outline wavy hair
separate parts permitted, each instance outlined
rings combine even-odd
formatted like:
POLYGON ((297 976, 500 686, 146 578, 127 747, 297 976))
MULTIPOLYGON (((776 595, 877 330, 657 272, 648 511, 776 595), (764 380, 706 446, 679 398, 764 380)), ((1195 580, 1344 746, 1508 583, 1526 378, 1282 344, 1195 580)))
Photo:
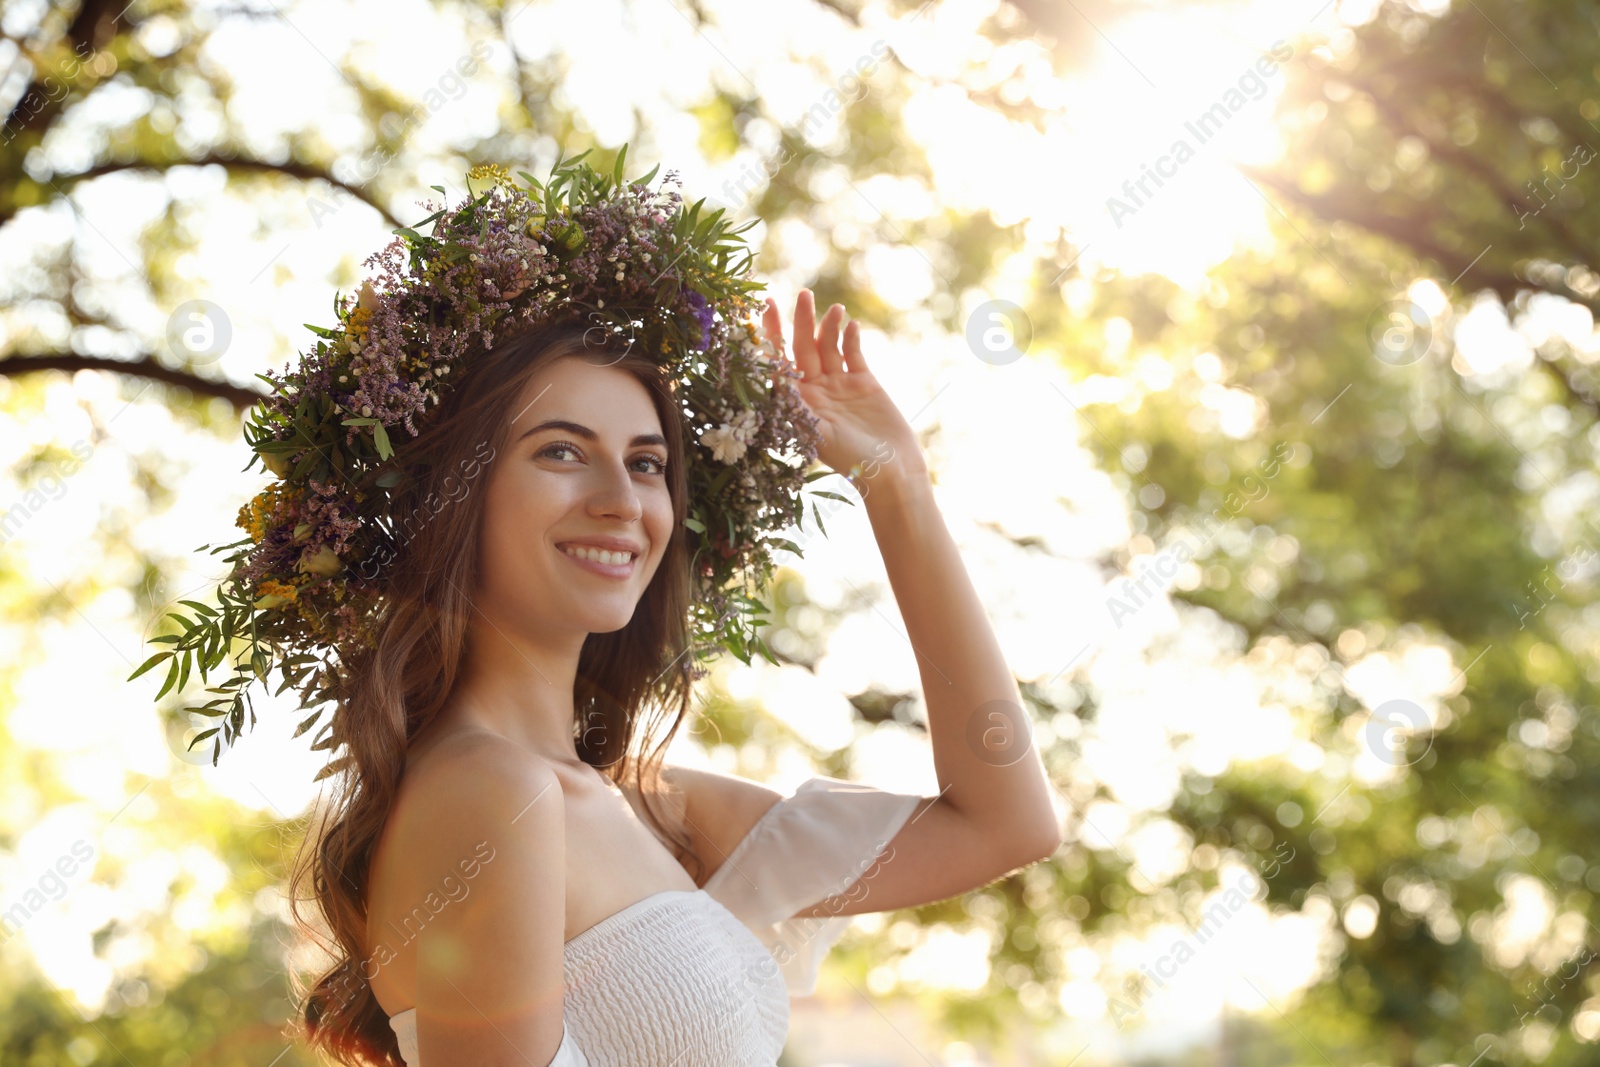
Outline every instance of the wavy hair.
POLYGON ((477 537, 485 496, 471 485, 506 444, 515 404, 531 374, 551 360, 573 356, 626 370, 647 387, 668 443, 667 479, 674 515, 672 538, 629 623, 617 632, 589 634, 581 650, 575 686, 574 737, 578 756, 620 785, 629 778, 644 800, 647 819, 693 864, 697 883, 704 872, 685 833, 657 814, 663 754, 687 716, 692 684, 684 662, 689 645, 690 567, 683 523, 687 513, 684 416, 673 386, 655 362, 610 331, 565 322, 522 331, 469 358, 459 379, 404 448, 404 478, 391 502, 392 548, 380 562, 389 571, 373 648, 334 668, 337 713, 334 737, 348 753, 329 802, 319 796, 289 875, 289 905, 297 930, 335 961, 307 989, 292 975, 299 1022, 312 1049, 350 1067, 404 1067, 395 1035, 370 986, 377 969, 362 960, 370 863, 397 796, 411 740, 444 709, 459 675, 480 563, 477 537), (299 906, 304 898, 314 903, 318 926, 306 921, 299 906), (669 718, 671 724, 648 754, 642 751, 669 718), (309 899, 299 892, 310 881, 309 899))

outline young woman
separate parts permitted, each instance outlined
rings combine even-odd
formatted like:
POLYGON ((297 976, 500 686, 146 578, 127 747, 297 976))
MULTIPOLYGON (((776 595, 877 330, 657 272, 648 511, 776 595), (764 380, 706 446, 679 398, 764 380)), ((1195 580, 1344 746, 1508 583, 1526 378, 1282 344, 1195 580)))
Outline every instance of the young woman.
MULTIPOLYGON (((785 350, 783 317, 770 299, 735 359, 727 331, 747 299, 723 272, 723 233, 653 208, 636 183, 617 199, 578 202, 609 184, 573 170, 572 210, 558 219, 554 202, 480 200, 456 216, 447 240, 410 232, 412 290, 394 273, 384 295, 371 290, 272 401, 254 447, 280 479, 240 514, 252 540, 238 574, 258 615, 225 614, 227 639, 276 633, 287 647, 340 648, 343 666, 313 699, 336 697, 344 790, 302 850, 291 884, 308 879, 335 957, 302 1006, 310 1042, 343 1063, 427 1067, 774 1064, 784 1045, 790 995, 810 993, 820 960, 854 914, 918 906, 969 891, 1054 853, 1061 834, 1016 686, 939 511, 916 436, 874 377, 839 304, 817 321, 812 292, 802 289, 793 312, 793 365, 753 408, 767 374, 752 339, 762 329, 774 355, 785 350), (689 711, 689 618, 704 607, 707 545, 731 557, 750 541, 707 534, 692 518, 726 503, 726 529, 765 510, 800 475, 757 449, 802 421, 820 433, 815 457, 858 484, 921 672, 938 794, 922 798, 816 775, 787 797, 752 780, 665 764, 661 757, 689 711), (560 314, 474 347, 449 348, 520 296, 539 308, 582 305, 665 323, 641 345, 560 314), (682 238, 705 246, 687 284, 658 288, 682 238), (360 537, 379 487, 389 487, 382 553, 360 537), (688 393, 651 351, 699 361, 688 393), (384 423, 413 433, 396 460, 384 423), (704 538, 691 557, 685 529, 704 538)), ((182 640, 204 645, 212 631, 200 626, 182 640)))
MULTIPOLYGON (((900 806, 897 795, 813 789, 790 799, 744 778, 666 766, 668 832, 657 835, 638 791, 618 788, 615 763, 594 764, 598 734, 574 728, 579 665, 589 635, 618 632, 643 611, 656 631, 681 584, 671 466, 678 461, 674 415, 643 364, 553 343, 526 361, 508 352, 499 403, 461 438, 498 428, 480 499, 478 581, 466 594, 471 610, 452 701, 407 747, 405 775, 373 860, 367 921, 370 942, 389 941, 395 957, 371 977, 372 992, 400 1035, 417 1035, 409 1067, 472 1064, 772 1063, 783 1046, 787 993, 760 964, 770 953, 704 888, 716 875, 732 900, 785 894, 789 881, 832 859, 832 875, 857 875, 830 900, 803 901, 791 917, 840 916, 921 905, 968 891, 1053 853, 1060 839, 1036 752, 996 759, 981 741, 983 730, 1017 728, 1010 718, 973 718, 995 700, 1021 703, 987 620, 936 506, 915 435, 866 367, 854 321, 839 338, 844 308, 836 305, 815 325, 812 293, 802 290, 793 316, 802 394, 825 428, 824 462, 846 472, 887 440, 893 453, 867 484, 865 506, 922 672, 939 794, 900 806), (779 825, 782 809, 807 796, 829 799, 810 814, 836 823, 779 825), (417 905, 453 877, 461 894, 418 924, 417 905), (893 823, 885 860, 859 873, 851 867, 893 823), (746 841, 761 822, 770 834, 746 841)), ((765 320, 776 343, 783 333, 775 304, 765 320)), ((599 732, 633 725, 593 722, 599 732)))

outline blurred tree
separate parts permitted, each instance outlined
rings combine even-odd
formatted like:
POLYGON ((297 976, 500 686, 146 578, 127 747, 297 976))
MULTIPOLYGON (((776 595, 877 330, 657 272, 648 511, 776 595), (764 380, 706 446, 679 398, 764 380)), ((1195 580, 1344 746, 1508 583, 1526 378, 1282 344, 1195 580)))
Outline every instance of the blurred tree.
MULTIPOLYGON (((1246 173, 1291 215, 1271 254, 1237 254, 1193 294, 1155 277, 1090 278, 1045 262, 1029 304, 1038 355, 1127 382, 1137 403, 1085 407, 1106 464, 1126 490, 1137 536, 1104 564, 1109 577, 1188 535, 1202 546, 1174 583, 1189 625, 1221 619, 1324 755, 1319 767, 1268 759, 1189 779, 1167 813, 1192 839, 1190 869, 1157 886, 1117 850, 1084 840, 1083 808, 1105 789, 1078 771, 1079 744, 1103 697, 1087 684, 1021 686, 1079 836, 1052 863, 905 917, 998 931, 987 987, 929 999, 977 1041, 996 1037, 1011 1014, 1056 1022, 1068 948, 1104 943, 1166 919, 1193 925, 1195 896, 1218 885, 1219 856, 1265 871, 1273 908, 1348 920, 1327 974, 1298 1005, 1253 1005, 1255 1019, 1228 1024, 1215 1063, 1580 1063, 1593 1058, 1573 1022, 1600 989, 1587 961, 1600 876, 1590 859, 1600 818, 1595 688, 1600 626, 1594 607, 1595 352, 1539 324, 1552 308, 1595 307, 1593 173, 1595 5, 1474 0, 1431 16, 1399 2, 1305 61, 1281 107, 1291 147, 1282 164, 1246 173), (1390 759, 1397 773, 1368 785, 1348 773, 1373 753, 1368 712, 1344 668, 1421 644, 1443 645, 1459 669, 1437 726, 1390 759), (1535 340, 1528 375, 1471 360, 1453 331, 1484 293, 1535 340), (1549 920, 1524 945, 1509 935, 1513 900, 1544 900, 1549 920), (1132 361, 1153 352, 1174 372, 1165 387, 1146 385, 1132 361), (1257 412, 1243 437, 1217 415, 1225 402, 1257 412), (1104 328, 1125 320, 1131 343, 1108 349, 1104 328)), ((386 164, 349 181, 351 157, 313 129, 291 131, 281 154, 259 155, 228 109, 236 87, 202 52, 221 23, 294 14, 87 2, 75 10, 5 8, 6 122, 0 137, 0 238, 65 202, 82 221, 74 193, 106 175, 220 168, 245 205, 286 187, 361 203, 395 227, 435 155, 412 145, 417 107, 341 56, 334 65, 356 94, 363 157, 386 164), (135 88, 144 104, 132 120, 94 119, 96 99, 135 88), (74 121, 96 131, 83 165, 58 163, 74 121)), ((210 397, 247 408, 259 386, 221 377, 143 328, 194 295, 172 262, 195 238, 174 205, 139 251, 140 302, 106 300, 76 238, 37 245, 33 269, 0 280, 0 373, 15 380, 9 408, 36 408, 47 371, 113 370, 219 440, 237 440, 238 422, 211 412, 210 397)), ((47 986, 8 964, 0 1047, 4 1063, 264 1063, 280 1013, 271 921, 234 914, 234 937, 200 963, 127 978, 115 1010, 84 1025, 47 986)), ((892 51, 869 91, 845 105, 837 147, 817 149, 813 131, 781 127, 782 165, 740 209, 769 222, 764 271, 793 260, 782 222, 824 223, 829 179, 895 175, 934 185, 900 118, 911 89, 925 81, 892 51)), ((925 256, 943 284, 929 305, 952 335, 965 332, 956 294, 983 288, 1023 242, 1022 229, 942 207, 924 219, 889 218, 858 242, 827 241, 811 287, 888 332, 897 314, 862 281, 864 243, 906 244, 925 256)), ((580 116, 560 105, 560 64, 521 56, 505 28, 540 8, 486 3, 442 7, 506 54, 498 131, 446 161, 452 167, 543 158, 548 137, 572 154, 594 143, 580 116)), ((1077 63, 1116 16, 1161 4, 997 5, 981 31, 996 46, 1036 33, 1057 72, 1077 63)), ((787 746, 848 777, 851 752, 817 752, 751 704, 711 691, 702 740, 766 754, 739 770, 760 778, 787 746)), ((241 900, 278 875, 254 831, 195 817, 161 789, 151 789, 171 841, 204 841, 239 874, 241 900)), ((5 743, 0 841, 10 847, 40 810, 72 798, 65 784, 5 743)), ((774 590, 775 649, 809 668, 844 613, 820 609, 791 574, 774 590)), ((727 158, 769 109, 731 72, 694 111, 708 158, 727 158)), ((136 474, 144 506, 107 521, 105 557, 122 560, 141 615, 157 614, 169 560, 130 556, 116 525, 167 507, 153 460, 136 474)), ((1040 127, 1049 115, 1027 94, 1001 91, 1023 78, 1023 54, 968 61, 950 84, 1007 119, 1040 127)), ((43 596, 5 558, 0 588, 22 618, 68 616, 78 587, 43 596)), ((863 722, 909 725, 914 694, 872 691, 851 696, 863 722)), ((902 949, 847 939, 832 962, 856 982, 902 949)), ((870 24, 856 7, 828 3, 841 28, 870 24)), ((910 23, 926 8, 897 1, 892 16, 910 23)), ((693 4, 687 17, 710 35, 720 31, 693 4)), ((1113 1009, 1138 993, 1109 983, 1113 1009)), ((356 277, 346 264, 331 281, 348 290, 356 277)))
MULTIPOLYGON (((167 3, 130 5, 86 0, 75 7, 5 5, 0 11, 0 243, 25 268, 0 277, 0 377, 7 415, 19 421, 42 418, 48 385, 62 373, 109 372, 118 376, 125 401, 157 400, 196 433, 229 443, 239 440, 239 417, 265 390, 247 375, 230 377, 151 326, 208 290, 180 261, 205 240, 202 217, 184 199, 198 172, 223 172, 227 197, 273 226, 275 196, 308 206, 360 203, 389 229, 414 220, 423 175, 441 163, 454 173, 484 161, 538 170, 592 146, 605 158, 583 118, 561 101, 565 72, 559 59, 526 57, 507 31, 513 21, 540 19, 538 4, 436 4, 496 57, 473 75, 500 92, 495 133, 451 146, 459 155, 417 143, 432 107, 399 94, 366 70, 355 51, 329 61, 352 92, 359 136, 338 141, 317 123, 259 138, 241 118, 240 86, 208 50, 223 31, 281 21, 292 27, 301 12, 167 3), (95 183, 140 178, 166 205, 130 250, 102 234, 86 201, 95 183)), ((300 1049, 283 1055, 277 1029, 285 1019, 281 923, 252 909, 255 889, 282 881, 282 857, 259 854, 265 829, 243 826, 229 803, 176 798, 166 786, 186 778, 176 765, 171 779, 143 793, 139 833, 153 860, 182 845, 200 846, 235 872, 235 883, 215 903, 214 928, 201 934, 167 916, 145 916, 135 929, 110 924, 95 939, 97 958, 117 957, 116 977, 103 1012, 84 1018, 27 958, 26 937, 0 945, 7 981, 0 984, 0 1062, 25 1064, 158 1063, 164 1065, 302 1062, 300 1049)), ((126 535, 134 524, 172 508, 173 456, 153 452, 129 456, 133 496, 107 508, 90 539, 95 549, 69 583, 44 590, 14 548, 0 556, 0 585, 10 616, 30 622, 7 684, 26 663, 45 659, 40 635, 53 620, 75 620, 77 606, 116 586, 128 590, 138 620, 159 617, 189 544, 152 556, 126 535)), ((866 94, 842 107, 845 147, 836 157, 811 145, 815 130, 784 129, 784 164, 742 209, 777 222, 813 216, 823 203, 814 180, 827 172, 928 174, 898 128, 905 70, 897 66, 866 94)), ((11 852, 43 815, 84 799, 60 775, 57 759, 0 737, 0 844, 11 852)), ((884 218, 876 238, 926 245, 954 290, 980 283, 1001 248, 1014 242, 984 215, 942 214, 929 230, 884 218)), ((698 115, 713 156, 741 143, 746 126, 766 111, 764 102, 718 86, 746 84, 722 70, 698 115)), ((820 300, 846 302, 858 317, 891 328, 890 312, 862 282, 855 251, 831 246, 813 284, 820 300)), ((792 735, 713 693, 703 730, 708 741, 753 739, 771 748, 772 760, 745 773, 769 774, 792 735)), ((30 450, 14 472, 23 491, 50 472, 58 447, 30 450)), ((121 864, 101 862, 92 869, 93 891, 119 888, 128 874, 121 864)), ((973 91, 1014 117, 1039 119, 1038 107, 1005 102, 990 88, 973 91)), ((348 292, 362 276, 347 255, 326 280, 348 292)), ((169 737, 182 731, 169 712, 187 701, 172 693, 163 704, 169 737)), ((264 355, 287 355, 305 339, 282 337, 264 355)), ((720 33, 704 11, 690 8, 692 23, 703 32, 720 33)), ((650 130, 632 136, 638 159, 650 155, 650 130)), ((768 269, 790 253, 774 240, 765 251, 768 269)), ((87 406, 97 448, 109 432, 87 406)), ((146 698, 129 686, 131 711, 144 715, 146 698)), ((1010 31, 993 22, 985 29, 1002 41, 1010 31)), ((7 715, 16 701, 7 687, 0 708, 7 715)), ((843 755, 821 765, 845 774, 843 755)))
MULTIPOLYGON (((1244 171, 1288 212, 1271 254, 1239 254, 1215 270, 1197 297, 1154 279, 1120 279, 1095 291, 1086 327, 1063 327, 1060 343, 1090 370, 1134 382, 1137 402, 1089 409, 1127 486, 1140 536, 1113 566, 1136 572, 1135 552, 1170 551, 1216 525, 1172 595, 1233 625, 1251 660, 1290 665, 1310 687, 1280 692, 1325 754, 1316 770, 1282 760, 1234 767, 1216 780, 1192 778, 1169 813, 1202 845, 1263 859, 1282 846, 1292 858, 1268 884, 1271 906, 1344 919, 1334 968, 1281 1022, 1295 1062, 1590 1064, 1600 1029, 1595 840, 1600 831, 1600 617, 1594 604, 1599 386, 1592 316, 1597 293, 1594 153, 1600 142, 1593 4, 1473 2, 1427 16, 1418 4, 1383 2, 1372 21, 1308 55, 1280 106, 1288 143, 1281 163, 1244 171), (1454 665, 1436 720, 1396 752, 1382 727, 1424 710, 1404 692, 1362 698, 1345 670, 1366 656, 1400 656, 1421 643, 1449 649, 1454 665), (1125 357, 1098 355, 1091 332, 1114 316, 1132 328, 1125 357), (1131 360, 1158 351, 1176 372, 1169 387, 1140 388, 1131 360), (1225 396, 1256 409, 1251 434, 1226 433, 1216 414, 1225 396), (1376 754, 1396 772, 1373 784, 1350 778, 1351 768, 1376 754), (1503 314, 1517 332, 1484 333, 1503 314), (1279 445, 1293 446, 1294 462, 1273 463, 1279 445)), ((1268 1022, 1289 1006, 1260 1004, 1268 1022)))

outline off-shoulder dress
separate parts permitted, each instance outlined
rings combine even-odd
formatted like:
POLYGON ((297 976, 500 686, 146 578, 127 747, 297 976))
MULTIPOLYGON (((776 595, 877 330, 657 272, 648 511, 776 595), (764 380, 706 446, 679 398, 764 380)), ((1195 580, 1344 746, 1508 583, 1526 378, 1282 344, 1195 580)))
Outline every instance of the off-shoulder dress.
MULTIPOLYGON (((850 915, 794 919, 796 913, 851 889, 912 815, 920 796, 886 791, 826 776, 815 776, 767 810, 701 889, 654 892, 582 931, 564 944, 564 1035, 550 1067, 764 1067, 775 1063, 785 1044, 789 1019, 788 997, 812 993, 819 963, 849 923, 850 915)), ((415 1007, 389 1018, 407 1067, 420 1067, 415 1007)))

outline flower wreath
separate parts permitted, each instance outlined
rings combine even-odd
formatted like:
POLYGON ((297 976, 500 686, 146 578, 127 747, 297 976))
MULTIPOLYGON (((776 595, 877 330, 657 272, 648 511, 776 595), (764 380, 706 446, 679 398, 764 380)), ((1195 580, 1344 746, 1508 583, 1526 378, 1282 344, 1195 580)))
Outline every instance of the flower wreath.
MULTIPOLYGON (((211 762, 242 733, 250 684, 276 670, 317 712, 300 724, 296 736, 311 728, 334 695, 335 665, 373 644, 386 563, 403 537, 389 504, 406 475, 406 435, 418 436, 414 418, 439 401, 466 356, 493 346, 495 333, 572 320, 622 334, 662 366, 687 411, 687 533, 694 586, 690 652, 680 665, 691 680, 707 673, 698 664, 724 648, 748 664, 753 651, 776 663, 756 628, 769 624, 755 593, 771 579, 774 547, 802 553, 778 532, 804 520, 802 486, 828 472, 807 472, 821 442, 817 422, 791 382, 800 373, 758 326, 760 283, 744 277, 753 261, 739 230, 729 230, 721 208, 701 217, 702 199, 686 210, 678 193, 648 189, 654 174, 623 185, 624 144, 608 177, 581 163, 589 152, 556 164, 544 185, 523 171, 520 187, 495 163, 468 170, 468 200, 455 210, 442 207, 365 262, 383 268, 377 285, 365 280, 354 300, 335 295, 336 327, 307 326, 321 339, 292 372, 258 375, 274 389, 252 411, 244 435, 274 481, 239 511, 246 539, 216 547, 234 567, 216 591, 216 606, 180 599, 193 614, 167 613, 183 630, 150 639, 164 645, 130 676, 170 663, 157 699, 236 653, 233 676, 205 691, 219 696, 188 711, 220 721, 191 740, 190 747, 220 732, 211 762), (470 182, 486 178, 490 188, 474 198, 470 182)), ((312 749, 333 747, 338 738, 318 734, 312 749)))

